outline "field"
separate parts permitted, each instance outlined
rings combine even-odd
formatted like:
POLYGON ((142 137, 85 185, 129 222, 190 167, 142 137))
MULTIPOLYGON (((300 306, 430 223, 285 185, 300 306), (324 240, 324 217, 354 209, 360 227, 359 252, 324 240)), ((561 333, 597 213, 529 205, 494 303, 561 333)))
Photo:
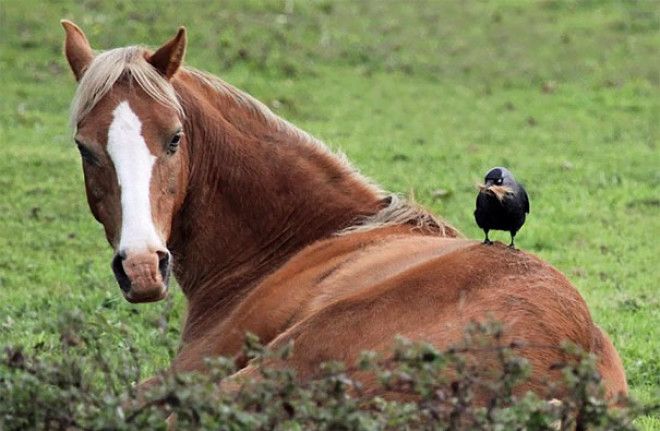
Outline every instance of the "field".
MULTIPOLYGON (((89 324, 108 325, 104 336, 109 358, 131 339, 150 359, 143 369, 145 376, 166 365, 175 343, 185 300, 177 290, 171 302, 138 306, 123 301, 109 267, 112 252, 87 208, 79 159, 68 124, 68 106, 76 86, 61 52, 63 33, 58 19, 71 18, 84 29, 97 50, 132 44, 160 45, 182 24, 189 28, 188 64, 214 73, 268 104, 274 111, 348 155, 361 171, 388 189, 410 195, 451 222, 470 238, 483 238, 472 217, 477 182, 490 166, 507 165, 526 186, 531 198, 531 214, 516 244, 552 263, 570 278, 589 304, 595 321, 609 333, 623 359, 633 397, 645 403, 660 399, 660 311, 658 297, 660 238, 660 154, 658 147, 660 116, 660 8, 655 1, 510 1, 490 2, 418 1, 231 1, 145 2, 123 1, 38 2, 0 1, 0 69, 1 73, 0 136, 3 150, 0 165, 0 345, 17 344, 49 354, 58 341, 58 317, 77 308, 89 324), (169 314, 175 323, 164 328, 161 314, 169 314)), ((639 418, 640 429, 660 429, 660 417, 639 418)), ((507 234, 493 235, 506 242, 507 234)))

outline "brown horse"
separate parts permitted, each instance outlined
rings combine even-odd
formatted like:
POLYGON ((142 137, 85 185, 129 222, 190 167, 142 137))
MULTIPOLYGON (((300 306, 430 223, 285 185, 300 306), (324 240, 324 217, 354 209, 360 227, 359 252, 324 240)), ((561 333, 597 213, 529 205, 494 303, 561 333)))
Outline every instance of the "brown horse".
MULTIPOLYGON (((535 370, 525 388, 543 394, 547 380, 559 378, 551 366, 565 359, 558 345, 566 339, 599 356, 599 368, 609 395, 628 392, 620 358, 607 336, 594 324, 583 298, 562 274, 534 256, 499 245, 488 246, 463 238, 456 230, 423 209, 383 192, 320 142, 272 113, 263 104, 213 76, 182 66, 186 43, 185 29, 153 53, 141 47, 118 48, 95 55, 82 31, 70 21, 61 21, 66 32, 65 55, 79 84, 72 106, 72 123, 82 159, 88 201, 93 215, 104 226, 107 239, 117 253, 111 264, 126 300, 133 302, 156 301, 166 297, 170 267, 184 291, 188 307, 180 350, 171 367, 176 370, 203 370, 203 358, 215 355, 238 356, 247 330, 272 347, 294 340, 294 353, 288 363, 305 379, 324 360, 354 361, 362 350, 389 351, 395 334, 432 343, 442 349, 459 341, 469 321, 501 320, 508 340, 516 340, 535 370)), ((239 374, 254 373, 248 363, 239 374)), ((491 359, 484 353, 479 359, 486 364, 491 359)))

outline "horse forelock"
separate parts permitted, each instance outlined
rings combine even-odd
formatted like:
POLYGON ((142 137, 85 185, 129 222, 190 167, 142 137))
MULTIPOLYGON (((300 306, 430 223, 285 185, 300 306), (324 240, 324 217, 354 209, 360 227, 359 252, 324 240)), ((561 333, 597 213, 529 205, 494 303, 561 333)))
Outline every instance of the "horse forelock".
POLYGON ((152 66, 147 61, 146 56, 148 49, 138 46, 129 46, 131 47, 118 48, 103 52, 96 56, 86 70, 78 86, 71 105, 71 126, 75 129, 79 123, 113 87, 122 77, 127 77, 137 83, 145 92, 149 96, 159 103, 176 111, 179 115, 183 116, 183 110, 173 86, 152 66))

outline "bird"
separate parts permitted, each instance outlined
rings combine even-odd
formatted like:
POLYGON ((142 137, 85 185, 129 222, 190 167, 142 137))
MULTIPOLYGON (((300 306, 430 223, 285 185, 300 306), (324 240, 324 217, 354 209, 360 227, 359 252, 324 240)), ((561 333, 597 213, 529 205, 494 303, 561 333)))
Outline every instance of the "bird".
POLYGON ((511 236, 510 248, 515 249, 514 240, 516 234, 523 225, 527 215, 530 211, 529 199, 527 193, 522 185, 517 183, 512 173, 504 167, 494 167, 487 172, 484 179, 484 184, 479 186, 479 192, 477 196, 474 214, 476 223, 485 233, 484 244, 493 244, 488 235, 490 230, 498 230, 509 231, 511 236))

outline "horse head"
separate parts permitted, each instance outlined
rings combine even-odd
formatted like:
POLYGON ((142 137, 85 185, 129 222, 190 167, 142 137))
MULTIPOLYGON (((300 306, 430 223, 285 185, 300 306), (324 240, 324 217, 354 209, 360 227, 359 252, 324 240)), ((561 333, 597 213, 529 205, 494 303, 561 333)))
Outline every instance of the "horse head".
POLYGON ((79 85, 72 106, 71 121, 75 131, 74 138, 81 155, 88 203, 94 216, 104 227, 107 239, 115 251, 112 269, 126 299, 131 302, 148 302, 160 300, 167 296, 172 257, 167 247, 174 215, 182 206, 187 185, 186 137, 183 128, 183 113, 171 82, 183 60, 186 43, 186 29, 180 28, 177 35, 153 53, 140 48, 113 50, 95 55, 83 31, 70 21, 61 21, 66 33, 65 55, 79 85))

